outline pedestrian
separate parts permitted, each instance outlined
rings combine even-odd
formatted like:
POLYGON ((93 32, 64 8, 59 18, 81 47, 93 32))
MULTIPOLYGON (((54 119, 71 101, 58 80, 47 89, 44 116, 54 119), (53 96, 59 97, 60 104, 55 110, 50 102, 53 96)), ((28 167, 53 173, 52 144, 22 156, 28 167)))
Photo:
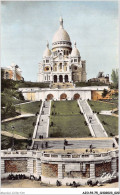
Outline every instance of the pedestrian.
POLYGON ((46 149, 48 146, 48 142, 45 143, 46 149))
POLYGON ((113 143, 113 149, 115 147, 115 143, 113 143))
POLYGON ((90 146, 90 149, 92 149, 92 143, 90 146))

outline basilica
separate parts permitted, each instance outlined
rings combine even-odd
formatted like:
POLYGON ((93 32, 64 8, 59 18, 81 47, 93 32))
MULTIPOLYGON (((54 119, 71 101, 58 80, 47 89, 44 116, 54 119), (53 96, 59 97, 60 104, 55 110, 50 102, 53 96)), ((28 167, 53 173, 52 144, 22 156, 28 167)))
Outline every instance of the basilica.
POLYGON ((81 60, 81 58, 79 50, 77 49, 76 42, 75 42, 73 48, 72 45, 69 34, 66 32, 63 26, 63 20, 64 19, 60 18, 60 26, 58 30, 53 37, 52 45, 52 49, 49 48, 49 44, 47 41, 47 45, 45 50, 43 54, 43 58, 41 63, 39 63, 39 69, 38 78, 38 82, 42 82, 59 83, 66 83, 81 82, 85 82, 86 80, 86 61, 81 60))

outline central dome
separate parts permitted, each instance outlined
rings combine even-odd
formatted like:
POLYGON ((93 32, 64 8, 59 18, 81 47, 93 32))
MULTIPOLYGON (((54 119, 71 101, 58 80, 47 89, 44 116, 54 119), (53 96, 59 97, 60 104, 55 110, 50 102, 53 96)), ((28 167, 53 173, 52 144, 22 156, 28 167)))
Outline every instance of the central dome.
POLYGON ((70 42, 70 37, 68 33, 64 30, 63 25, 63 20, 64 19, 60 18, 60 26, 58 30, 54 35, 52 43, 53 43, 61 41, 66 41, 70 42))
POLYGON ((52 40, 53 44, 54 42, 63 41, 69 41, 70 43, 70 38, 68 34, 64 29, 60 28, 59 29, 55 34, 53 38, 53 42, 52 40))

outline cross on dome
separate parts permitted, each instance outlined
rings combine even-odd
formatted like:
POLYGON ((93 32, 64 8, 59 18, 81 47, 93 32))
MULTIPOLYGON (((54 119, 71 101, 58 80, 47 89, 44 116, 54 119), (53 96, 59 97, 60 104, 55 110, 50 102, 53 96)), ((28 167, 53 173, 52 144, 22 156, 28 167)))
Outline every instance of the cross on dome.
POLYGON ((76 42, 75 40, 74 45, 76 48, 76 42))
POLYGON ((64 18, 60 17, 60 28, 63 28, 63 19, 64 18))
POLYGON ((47 40, 47 45, 46 45, 48 49, 49 47, 49 42, 47 40))

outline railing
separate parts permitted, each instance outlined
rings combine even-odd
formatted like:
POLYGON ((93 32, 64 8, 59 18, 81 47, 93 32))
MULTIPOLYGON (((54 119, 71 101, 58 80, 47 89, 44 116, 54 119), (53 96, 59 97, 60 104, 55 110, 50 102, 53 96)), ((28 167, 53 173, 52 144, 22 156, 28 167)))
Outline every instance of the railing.
POLYGON ((109 151, 105 153, 106 152, 102 153, 96 153, 82 154, 57 154, 43 153, 42 156, 43 158, 41 159, 45 160, 45 158, 49 158, 51 161, 52 157, 54 160, 54 158, 69 159, 82 159, 80 158, 84 159, 88 159, 89 160, 91 158, 95 158, 93 159, 99 158, 110 157, 114 156, 113 155, 117 157, 119 153, 118 154, 118 150, 113 150, 115 151, 109 151))
POLYGON ((39 157, 37 158, 41 157, 41 152, 35 151, 28 151, 24 150, 10 151, 1 150, 1 157, 10 157, 10 158, 14 157, 12 158, 17 157, 27 157, 25 158, 30 157, 34 157, 36 158, 39 157))
POLYGON ((51 106, 51 101, 50 99, 49 111, 48 115, 49 114, 48 118, 47 127, 47 132, 46 137, 48 137, 49 127, 50 118, 51 106))
POLYGON ((36 123, 33 134, 33 139, 35 139, 38 128, 38 123, 40 119, 43 106, 43 100, 41 106, 39 113, 39 115, 38 115, 36 123))
POLYGON ((94 158, 95 159, 107 157, 118 157, 119 155, 119 151, 117 150, 110 151, 102 153, 93 153, 75 154, 77 153, 69 154, 60 154, 48 153, 44 153, 40 151, 29 151, 25 150, 11 151, 1 150, 1 156, 2 158, 7 157, 13 158, 16 157, 32 157, 38 159, 36 158, 41 158, 41 160, 44 159, 42 160, 47 160, 48 157, 49 160, 62 159, 77 159, 75 160, 82 159, 86 159, 90 160, 92 157, 92 159, 94 158))

